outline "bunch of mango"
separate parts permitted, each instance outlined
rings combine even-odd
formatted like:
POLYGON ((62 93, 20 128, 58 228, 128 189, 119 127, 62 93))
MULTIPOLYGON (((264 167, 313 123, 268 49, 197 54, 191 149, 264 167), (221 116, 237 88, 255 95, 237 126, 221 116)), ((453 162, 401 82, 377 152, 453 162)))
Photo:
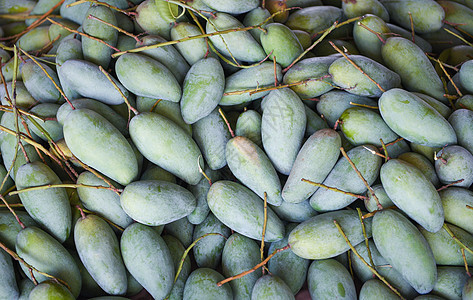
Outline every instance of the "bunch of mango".
POLYGON ((0 153, 0 299, 117 299, 410 299, 473 299, 473 154, 473 1, 467 0, 0 0, 0 153))

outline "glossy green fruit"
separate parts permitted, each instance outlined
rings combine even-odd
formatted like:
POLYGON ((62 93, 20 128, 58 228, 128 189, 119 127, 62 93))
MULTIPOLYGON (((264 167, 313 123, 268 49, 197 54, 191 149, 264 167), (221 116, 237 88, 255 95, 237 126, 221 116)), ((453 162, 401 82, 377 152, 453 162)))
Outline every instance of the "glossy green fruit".
POLYGON ((322 260, 316 260, 311 263, 307 276, 308 278, 309 290, 310 294, 313 299, 356 299, 356 292, 354 282, 346 268, 339 262, 333 259, 326 259, 322 260))

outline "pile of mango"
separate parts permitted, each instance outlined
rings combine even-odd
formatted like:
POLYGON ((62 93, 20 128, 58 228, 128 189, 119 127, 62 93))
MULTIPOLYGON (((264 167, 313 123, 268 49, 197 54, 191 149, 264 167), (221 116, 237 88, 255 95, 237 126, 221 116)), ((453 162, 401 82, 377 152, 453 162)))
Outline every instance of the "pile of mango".
POLYGON ((162 0, 0 0, 1 115, 0 128, 0 299, 309 299, 403 299, 473 299, 473 132, 473 0, 162 0))

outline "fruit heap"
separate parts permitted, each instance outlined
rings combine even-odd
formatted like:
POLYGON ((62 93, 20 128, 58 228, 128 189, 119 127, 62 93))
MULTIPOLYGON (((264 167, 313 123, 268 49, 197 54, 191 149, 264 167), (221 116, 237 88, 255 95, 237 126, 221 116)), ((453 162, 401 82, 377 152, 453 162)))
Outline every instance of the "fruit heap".
POLYGON ((144 0, 1 0, 0 5, 1 110, 0 133, 1 164, 0 169, 0 299, 213 299, 319 299, 473 299, 473 280, 468 269, 473 266, 473 0, 436 0, 144 0))

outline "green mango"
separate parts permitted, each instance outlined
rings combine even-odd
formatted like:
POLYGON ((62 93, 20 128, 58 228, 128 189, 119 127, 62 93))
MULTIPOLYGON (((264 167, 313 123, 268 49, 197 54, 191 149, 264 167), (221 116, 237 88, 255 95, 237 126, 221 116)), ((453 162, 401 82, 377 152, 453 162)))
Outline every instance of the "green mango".
POLYGON ((311 108, 307 105, 304 105, 306 116, 307 122, 306 124, 305 137, 309 137, 313 134, 319 130, 328 128, 327 122, 311 108))
POLYGON ((261 128, 263 146, 269 158, 278 172, 287 175, 289 174, 302 144, 306 126, 306 118, 304 106, 302 102, 295 92, 287 88, 272 91, 264 100, 261 128))
MULTIPOLYGON (((15 248, 16 237, 22 228, 19 224, 16 219, 11 212, 4 210, 6 211, 0 211, 0 241, 10 249, 14 250, 15 248)), ((22 223, 27 227, 33 226, 37 226, 37 224, 31 216, 27 212, 21 211, 16 211, 16 213, 22 223)))
MULTIPOLYGON (((355 95, 373 97, 379 97, 384 93, 380 88, 357 69, 344 57, 340 57, 331 64, 329 68, 329 73, 332 77, 332 82, 336 85, 355 95)), ((385 90, 389 90, 400 86, 401 80, 398 74, 392 71, 386 67, 371 59, 360 55, 349 55, 348 57, 360 68, 385 90)))
POLYGON ((19 291, 16 280, 15 275, 12 259, 9 254, 3 250, 0 250, 0 267, 2 271, 0 275, 0 297, 3 299, 18 299, 19 295, 19 291))
MULTIPOLYGON (((82 98, 78 98, 70 101, 75 109, 85 108, 94 111, 102 116, 106 119, 115 127, 125 136, 128 136, 127 121, 123 118, 116 112, 107 105, 99 101, 92 99, 82 98)), ((56 113, 57 120, 62 127, 68 118, 69 113, 73 111, 72 106, 68 103, 63 103, 56 113)))
POLYGON ((259 147, 262 148, 261 127, 261 115, 257 111, 253 110, 247 110, 242 113, 238 117, 235 129, 235 134, 238 136, 246 137, 254 143, 259 147))
POLYGON ((412 36, 412 31, 408 30, 405 29, 399 26, 393 24, 387 23, 388 29, 389 27, 390 32, 397 34, 397 35, 407 39, 413 39, 415 44, 425 52, 429 53, 433 52, 433 48, 431 44, 427 41, 421 37, 415 34, 414 33, 414 38, 412 36))
POLYGON ((462 87, 466 89, 469 93, 473 93, 473 60, 469 60, 462 64, 462 65, 458 73, 459 75, 460 82, 462 87))
POLYGON ((362 287, 360 291, 359 300, 374 300, 379 299, 396 300, 400 298, 384 283, 378 279, 372 279, 365 282, 362 287))
POLYGON ((357 299, 355 287, 353 280, 346 268, 339 262, 333 259, 325 259, 323 260, 314 260, 309 267, 307 278, 309 291, 312 298, 315 299, 357 299))
POLYGON ((312 42, 310 34, 304 31, 300 30, 292 30, 293 34, 294 33, 297 38, 303 49, 304 50, 308 49, 312 44, 312 42))
POLYGON ((437 154, 437 159, 435 162, 435 170, 442 184, 452 184, 456 186, 468 188, 473 184, 473 155, 469 151, 462 147, 457 145, 453 145, 443 148, 437 154), (461 179, 464 181, 457 183, 452 183, 461 179))
POLYGON ((436 1, 430 0, 409 0, 405 1, 393 0, 380 0, 381 4, 387 9, 391 18, 394 22, 407 29, 411 29, 411 21, 410 16, 412 16, 413 27, 416 33, 426 33, 433 32, 439 29, 443 26, 443 21, 445 17, 445 13, 440 5, 436 1))
POLYGON ((425 146, 434 147, 441 147, 447 144, 457 144, 457 136, 453 128, 442 115, 420 98, 415 95, 404 90, 395 88, 384 93, 379 100, 379 108, 382 118, 393 131, 408 141, 425 146))
POLYGON ((143 224, 152 226, 163 225, 179 219, 188 215, 195 209, 196 201, 194 196, 187 190, 176 184, 164 181, 151 180, 145 181, 136 181, 126 186, 120 197, 121 205, 124 211, 133 219, 143 224))
POLYGON ((170 101, 138 96, 136 102, 136 107, 138 111, 143 112, 153 112, 163 116, 167 118, 183 129, 190 136, 192 136, 192 126, 184 121, 183 117, 181 113, 180 103, 170 101))
MULTIPOLYGON (((191 271, 191 264, 190 257, 186 256, 183 263, 182 268, 176 282, 173 283, 172 289, 169 295, 169 300, 182 300, 185 283, 191 271)), ((162 238, 168 246, 172 261, 173 261, 174 269, 177 273, 177 271, 181 262, 181 259, 186 249, 184 247, 178 239, 170 235, 164 235, 162 238)))
POLYGON ((302 147, 297 156, 288 178, 282 191, 282 196, 284 200, 290 203, 300 203, 308 199, 318 188, 308 183, 300 181, 304 179, 319 183, 323 182, 335 165, 340 154, 341 140, 338 133, 331 129, 321 129, 309 137, 302 147))
POLYGON ((399 208, 428 231, 433 232, 439 231, 443 224, 444 220, 444 213, 440 197, 434 186, 424 175, 418 168, 404 161, 397 159, 391 159, 381 167, 380 176, 381 181, 386 192, 389 197, 393 202, 399 208))
POLYGON ((373 100, 364 96, 360 96, 348 93, 344 91, 338 90, 332 90, 322 95, 317 103, 317 110, 323 117, 327 122, 329 126, 333 128, 336 122, 340 117, 345 110, 351 107, 355 107, 349 102, 372 106, 377 106, 377 102, 373 100))
MULTIPOLYGON (((82 24, 82 31, 86 34, 101 40, 106 43, 114 47, 117 45, 118 37, 118 31, 113 28, 112 27, 97 20, 90 18, 92 16, 115 26, 118 25, 114 12, 109 8, 104 6, 91 6, 88 10, 85 18, 82 24)), ((113 49, 106 45, 90 38, 86 37, 82 37, 82 50, 84 59, 93 63, 101 66, 105 69, 107 69, 111 60, 111 55, 114 51, 113 49)))
POLYGON ((291 13, 285 25, 294 30, 303 30, 313 35, 332 26, 334 22, 338 21, 342 18, 343 12, 340 8, 332 6, 327 5, 325 6, 315 6, 303 8, 295 11, 291 13))
POLYGON ((35 5, 37 4, 36 1, 28 0, 8 0, 3 2, 1 7, 0 8, 0 13, 5 14, 30 13, 33 10, 35 5))
MULTIPOLYGON (((390 266, 389 267, 387 262, 379 252, 371 238, 368 242, 372 260, 378 273, 383 277, 407 299, 411 299, 417 295, 417 293, 411 286, 402 276, 397 270, 390 266)), ((352 252, 350 252, 350 256, 354 273, 363 283, 367 282, 375 276, 369 268, 352 252)), ((371 263, 370 257, 368 253, 368 249, 365 243, 361 243, 354 247, 358 253, 367 263, 371 263)))
MULTIPOLYGON (((47 188, 49 189, 30 191, 19 194, 22 203, 27 211, 36 222, 54 237, 62 243, 68 238, 71 231, 72 221, 72 215, 69 200, 65 188, 47 188)), ((61 181, 51 168, 42 162, 36 161, 37 162, 28 163, 20 167, 15 178, 17 189, 21 190, 37 186, 42 186, 52 184, 61 184, 61 181)))
MULTIPOLYGON (((223 249, 222 256, 222 268, 223 274, 227 277, 234 276, 252 268, 261 261, 259 253, 260 249, 257 243, 253 240, 237 233, 233 233, 227 240, 223 249)), ((257 270, 243 277, 230 281, 230 285, 235 299, 249 299, 254 286, 257 280, 262 276, 262 272, 259 267, 257 270)))
MULTIPOLYGON (((1 117, 0 125, 13 131, 22 133, 27 136, 33 138, 33 140, 40 141, 39 137, 26 127, 22 124, 23 118, 20 118, 19 113, 15 118, 15 113, 11 111, 12 112, 4 112, 1 117), (16 128, 16 124, 18 124, 18 131, 16 128)), ((0 143, 4 144, 4 141, 9 140, 16 140, 16 136, 1 130, 0 135, 0 143)), ((20 140, 23 146, 29 144, 23 140, 20 140)))
POLYGON ((193 240, 193 235, 195 227, 194 224, 190 223, 186 216, 175 221, 168 223, 164 226, 166 233, 173 236, 177 238, 183 246, 187 248, 192 244, 193 240))
POLYGON ((48 280, 39 284, 34 288, 31 291, 29 295, 29 300, 42 300, 55 299, 68 300, 72 300, 77 299, 70 292, 67 287, 56 281, 52 280, 48 280))
POLYGON ((61 6, 60 11, 60 15, 67 19, 71 20, 78 24, 82 24, 87 14, 87 12, 89 8, 92 4, 88 2, 82 3, 78 5, 70 7, 67 6, 77 1, 75 0, 65 0, 61 6))
POLYGON ((168 3, 162 0, 147 0, 140 3, 136 9, 137 16, 135 20, 140 27, 146 32, 159 35, 164 38, 169 40, 170 35, 170 31, 172 27, 172 23, 176 21, 174 16, 179 16, 178 6, 172 3, 168 3))
POLYGON ((282 203, 281 190, 281 184, 277 173, 271 162, 265 152, 249 139, 241 136, 237 136, 229 140, 226 146, 225 156, 229 167, 233 175, 254 192, 263 200, 267 193, 267 203, 277 206, 282 203))
POLYGON ((283 67, 288 67, 303 51, 302 46, 296 36, 289 27, 279 23, 270 23, 265 26, 266 32, 260 35, 261 44, 265 52, 271 60, 275 61, 283 67))
POLYGON ((202 165, 200 158, 202 155, 197 145, 185 131, 169 119, 158 114, 149 112, 144 112, 132 118, 129 127, 130 135, 134 143, 145 158, 176 176, 182 179, 189 184, 197 184, 202 177, 199 171, 199 164, 202 165))
POLYGON ((303 222, 309 219, 318 214, 311 206, 308 199, 304 201, 299 203, 294 203, 283 201, 280 206, 276 206, 270 205, 270 208, 278 215, 280 219, 289 222, 299 222, 297 223, 303 222))
MULTIPOLYGON (((134 49, 137 42, 135 39, 127 35, 121 34, 119 34, 117 40, 116 48, 120 50, 118 51, 126 51, 134 49)), ((126 17, 126 16, 122 14, 117 12, 115 15, 116 15, 117 19, 119 15, 122 16, 126 17)))
POLYGON ((455 103, 455 107, 458 109, 462 109, 460 108, 466 109, 473 110, 473 95, 464 95, 464 96, 459 98, 455 103))
MULTIPOLYGON (((3 142, 1 143, 0 150, 5 168, 8 170, 12 167, 12 171, 10 172, 10 176, 14 181, 19 168, 24 164, 28 163, 22 150, 23 149, 18 148, 16 152, 15 150, 17 143, 16 137, 12 135, 7 136, 3 137, 3 142)), ((23 146, 24 149, 30 163, 31 162, 40 161, 41 159, 38 154, 35 148, 32 145, 28 144, 23 146)))
MULTIPOLYGON (((15 99, 17 107, 23 107, 28 108, 34 105, 36 101, 31 95, 26 88, 22 81, 16 81, 15 90, 16 88, 16 95, 15 99)), ((6 91, 8 91, 8 95, 11 101, 13 96, 12 89, 12 81, 6 83, 7 89, 4 88, 0 89, 0 97, 2 105, 11 105, 7 99, 7 95, 6 91)))
MULTIPOLYGON (((80 293, 82 295, 80 296, 91 297, 102 295, 106 294, 102 289, 92 277, 85 267, 80 258, 78 254, 75 250, 70 250, 69 253, 70 253, 79 269, 81 275, 82 281, 82 285, 80 293)), ((79 215, 77 219, 81 218, 79 215)))
MULTIPOLYGON (((22 229, 17 235, 15 248, 17 254, 36 269, 65 281, 70 286, 74 298, 78 296, 82 285, 80 272, 74 260, 67 250, 54 238, 39 228, 33 226, 22 229)), ((33 275, 38 282, 42 282, 50 278, 33 271, 33 275)), ((21 268, 28 278, 32 279, 27 267, 20 263, 21 268)))
POLYGON ((348 54, 356 55, 360 53, 353 42, 347 41, 340 39, 330 39, 325 40, 325 39, 322 41, 314 47, 312 53, 318 57, 322 57, 331 55, 335 54, 339 54, 329 42, 331 42, 340 49, 343 49, 348 54))
POLYGON ((70 151, 81 161, 121 184, 126 185, 136 178, 138 174, 138 162, 131 146, 122 134, 106 119, 97 113, 91 110, 83 108, 84 109, 76 109, 69 113, 63 127, 64 133, 64 138, 70 151))
POLYGON ((283 79, 283 84, 290 84, 304 81, 308 81, 303 84, 294 85, 290 87, 294 92, 296 92, 301 99, 308 99, 320 96, 333 89, 330 78, 324 78, 329 77, 328 72, 329 66, 338 58, 333 56, 328 56, 326 57, 316 57, 304 59, 298 62, 285 73, 283 79))
MULTIPOLYGON (((264 218, 264 203, 259 197, 246 187, 234 182, 221 180, 216 182, 211 186, 207 196, 208 205, 213 214, 223 223, 231 229, 243 235, 261 241, 264 218)), ((270 242, 281 240, 284 236, 284 227, 282 222, 270 208, 267 208, 267 224, 265 236, 265 241, 270 242)))
POLYGON ((263 299, 286 300, 295 299, 295 298, 289 286, 279 277, 271 274, 272 275, 265 275, 259 278, 256 282, 252 290, 251 299, 263 299))
MULTIPOLYGON (((85 208, 100 215, 114 223, 124 228, 131 224, 133 221, 123 210, 120 204, 120 196, 113 191, 104 189, 96 189, 88 187, 78 187, 77 192, 81 202, 85 208)), ((84 171, 79 176, 77 180, 77 184, 108 187, 109 185, 103 180, 97 177, 92 173, 88 171, 84 171)))
POLYGON ((442 266, 437 268, 437 272, 438 276, 437 281, 433 289, 432 293, 439 296, 443 297, 447 299, 461 299, 462 295, 462 290, 467 281, 470 276, 465 272, 465 267, 456 267, 442 266))
POLYGON ((159 235, 150 227, 138 223, 134 223, 126 228, 121 237, 120 244, 121 253, 126 267, 133 277, 156 299, 160 299, 166 297, 172 289, 175 272, 174 265, 170 251, 163 238, 159 235))
POLYGON ((443 117, 447 119, 450 115, 452 113, 452 109, 445 104, 438 100, 430 96, 421 93, 415 92, 412 93, 417 96, 423 100, 428 104, 431 106, 440 113, 443 117))
POLYGON ((257 92, 250 95, 250 92, 229 95, 225 95, 225 93, 229 93, 238 91, 255 90, 272 86, 274 86, 275 78, 276 77, 279 83, 282 79, 282 70, 278 63, 276 66, 276 73, 274 70, 274 64, 266 61, 256 66, 240 70, 227 77, 225 81, 225 87, 223 96, 219 104, 223 106, 242 104, 242 103, 252 101, 270 94, 270 91, 257 92))
POLYGON ((230 1, 208 0, 203 0, 203 3, 215 10, 231 14, 240 14, 248 12, 258 7, 261 3, 257 0, 242 0, 230 1))
MULTIPOLYGON (((310 259, 324 259, 334 257, 347 251, 349 247, 335 225, 333 220, 337 221, 354 247, 365 239, 364 238, 359 218, 357 212, 353 210, 340 210, 336 211, 320 214, 300 224, 292 230, 289 236, 288 241, 292 251, 297 255, 303 258, 310 259)), ((371 220, 366 218, 365 223, 367 236, 371 238, 371 220)))
MULTIPOLYGON (((338 161, 322 183, 328 186, 333 187, 356 194, 363 193, 367 190, 366 186, 346 159, 342 156, 338 161)), ((347 154, 369 185, 373 184, 378 176, 382 163, 382 158, 365 149, 365 147, 377 153, 377 149, 371 145, 362 145, 349 150, 347 154)), ((319 188, 310 199, 311 206, 318 212, 330 211, 340 209, 347 206, 357 199, 355 196, 348 195, 323 188, 319 188)))
POLYGON ((399 159, 411 164, 420 170, 429 181, 436 187, 440 186, 440 181, 438 177, 433 164, 424 156, 418 153, 412 152, 407 152, 399 155, 399 159))
POLYGON ((215 269, 219 266, 221 259, 225 241, 231 234, 231 230, 218 220, 211 212, 202 223, 196 225, 193 236, 193 241, 209 233, 218 233, 223 236, 207 236, 197 242, 193 248, 194 257, 198 267, 205 267, 215 269))
POLYGON ((424 237, 410 221, 400 213, 393 210, 384 210, 375 214, 373 218, 373 239, 377 248, 381 254, 392 267, 402 274, 403 278, 418 292, 422 294, 426 294, 432 290, 437 279, 437 271, 434 257, 432 251, 424 237))
POLYGON ((458 144, 466 149, 471 153, 473 153, 473 111, 465 109, 458 109, 452 113, 448 120, 455 132, 458 139, 458 144))
POLYGON ((223 69, 219 61, 212 57, 208 57, 197 62, 191 67, 184 80, 183 90, 180 104, 182 117, 187 124, 192 124, 208 115, 216 108, 222 97, 225 84, 225 78, 223 69))
MULTIPOLYGON (((105 74, 100 71, 98 66, 90 62, 78 59, 67 59, 58 69, 58 75, 61 79, 62 85, 66 84, 69 88, 81 97, 87 98, 91 98, 109 105, 117 105, 123 103, 124 100, 120 93, 108 79, 105 74), (82 75, 87 73, 87 76, 82 75)), ((116 78, 110 75, 112 80, 124 95, 125 97, 129 98, 129 93, 116 78)))
POLYGON ((198 268, 192 272, 189 276, 184 287, 183 300, 222 300, 233 299, 232 288, 227 284, 220 286, 217 285, 217 283, 225 278, 218 272, 212 269, 208 268, 198 268))
POLYGON ((371 144, 380 147, 382 146, 380 139, 386 144, 395 140, 400 137, 390 129, 379 114, 371 109, 360 107, 352 107, 345 110, 340 117, 340 127, 344 135, 352 145, 358 146, 364 144, 371 144))
MULTIPOLYGON (((419 226, 418 228, 429 244, 429 245, 432 250, 435 260, 438 265, 444 265, 463 266, 464 262, 462 258, 461 248, 458 244, 444 228, 435 233, 431 233, 419 226)), ((456 226, 449 224, 448 227, 457 239, 469 248, 473 247, 473 237, 471 234, 456 226)), ((465 256, 468 264, 473 264, 473 255, 465 250, 465 256)))
POLYGON ((150 163, 147 168, 142 174, 140 178, 140 180, 160 180, 167 181, 172 183, 176 183, 176 179, 174 175, 173 175, 167 171, 155 165, 150 163))
MULTIPOLYGON (((28 60, 21 69, 21 73, 23 82, 26 88, 33 98, 38 101, 43 103, 50 102, 52 103, 57 102, 61 99, 61 95, 54 85, 52 81, 48 78, 44 72, 36 63, 31 60, 28 60)), ((59 80, 56 72, 44 63, 38 62, 44 68, 46 72, 54 81, 57 86, 60 86, 59 80)))
POLYGON ((430 33, 426 33, 419 35, 424 39, 431 44, 433 53, 439 53, 443 51, 452 47, 460 45, 464 45, 464 42, 458 37, 462 37, 462 33, 450 25, 444 24, 444 26, 438 30, 430 33), (447 29, 456 34, 458 36, 455 36, 444 30, 447 29))
POLYGON ((28 52, 33 51, 41 50, 50 43, 49 32, 49 26, 39 26, 32 29, 20 37, 16 43, 17 46, 23 50, 28 52))
POLYGON ((470 277, 466 282, 462 290, 462 295, 463 299, 468 299, 472 297, 473 293, 473 279, 470 277))
MULTIPOLYGON (((248 31, 238 31, 220 35, 213 36, 209 37, 210 40, 219 52, 227 56, 232 56, 236 59, 246 62, 258 62, 263 60, 266 56, 264 50, 248 31)), ((208 34, 223 30, 239 28, 243 28, 244 26, 240 21, 231 15, 223 12, 217 12, 214 17, 207 20, 206 27, 206 33, 208 34)))
MULTIPOLYGON (((268 269, 271 274, 277 276, 283 280, 291 290, 293 295, 296 295, 305 283, 310 262, 309 260, 300 257, 293 253, 292 250, 288 249, 273 256, 268 263, 268 269)), ((288 234, 299 224, 295 223, 286 224, 286 236, 282 240, 271 243, 267 253, 272 253, 277 249, 285 247, 288 243, 288 234)))
POLYGON ((437 1, 437 4, 441 6, 445 12, 445 21, 454 24, 462 24, 458 27, 469 35, 473 34, 473 10, 472 8, 456 2, 452 1, 445 1, 437 1))
POLYGON ((4 164, 0 164, 0 178, 2 178, 2 184, 0 184, 1 185, 0 194, 5 195, 6 195, 6 193, 4 193, 15 185, 13 181, 9 175, 7 178, 7 171, 3 165, 4 164), (3 180, 5 180, 5 183, 3 183, 3 180))
POLYGON ((420 92, 433 97, 439 101, 448 102, 444 96, 445 92, 442 82, 424 51, 411 41, 401 37, 389 37, 381 48, 381 54, 386 66, 396 72, 400 77, 403 85, 406 90, 413 92, 420 92))
MULTIPOLYGON (((267 8, 261 7, 257 7, 245 14, 245 15, 242 22, 246 27, 258 25, 260 24, 269 18, 271 19, 265 24, 268 24, 272 22, 271 18, 271 14, 268 10, 267 8)), ((255 28, 250 30, 249 31, 251 35, 252 35, 254 39, 260 43, 260 36, 265 32, 259 28, 255 28)))
POLYGON ((18 300, 28 300, 30 292, 35 286, 33 282, 28 278, 23 278, 19 283, 19 290, 20 294, 18 298, 18 300))
MULTIPOLYGON (((41 103, 32 108, 29 112, 41 118, 50 119, 45 121, 34 119, 47 133, 51 138, 55 142, 63 138, 63 132, 61 124, 56 120, 54 120, 55 117, 60 105, 51 103, 41 103)), ((49 141, 45 134, 28 119, 27 123, 30 130, 44 141, 49 141)))
POLYGON ((120 252, 119 242, 111 227, 105 221, 99 217, 94 215, 88 215, 81 218, 76 222, 74 230, 74 240, 76 248, 82 262, 87 270, 101 288, 107 293, 113 295, 125 294, 127 287, 127 279, 126 270, 120 252))
POLYGON ((231 135, 225 122, 219 113, 216 107, 212 112, 205 117, 199 120, 193 124, 193 138, 201 150, 204 158, 210 169, 215 170, 221 169, 227 164, 227 160, 225 156, 227 143, 230 139, 231 135))
POLYGON ((450 187, 452 188, 445 189, 439 192, 444 210, 445 216, 445 221, 455 225, 467 231, 471 234, 473 234, 473 211, 466 206, 473 206, 473 192, 463 188, 459 187, 450 187))
MULTIPOLYGON (((177 49, 187 62, 190 65, 194 65, 198 61, 206 57, 209 49, 207 45, 206 39, 201 38, 185 41, 175 44, 177 49)), ((170 34, 171 40, 178 40, 202 34, 202 33, 197 25, 185 22, 180 22, 171 27, 170 34)))
POLYGON ((377 0, 359 0, 355 2, 347 1, 342 1, 342 6, 343 12, 346 17, 350 19, 352 18, 359 17, 369 14, 375 15, 381 18, 384 22, 388 22, 390 18, 389 14, 386 8, 377 0))
POLYGON ((211 180, 211 183, 204 177, 195 185, 188 186, 188 190, 193 193, 197 200, 197 205, 193 212, 187 216, 189 222, 196 225, 202 223, 207 216, 210 211, 207 202, 207 194, 212 182, 214 182, 220 179, 220 175, 219 172, 206 168, 204 171, 211 180))
MULTIPOLYGON (((392 32, 390 29, 382 18, 376 15, 370 14, 365 14, 359 21, 354 23, 353 32, 354 41, 357 47, 360 51, 360 53, 378 62, 382 62, 383 60, 381 56, 381 47, 384 42, 384 39, 390 36, 385 34, 392 32)), ((374 0, 375 1, 379 3, 378 1, 374 0)))
POLYGON ((127 53, 121 56, 120 56, 116 63, 116 73, 119 80, 128 90, 139 96, 161 99, 177 102, 181 99, 181 89, 179 83, 174 76, 171 71, 158 61, 148 56, 131 53, 127 53))

